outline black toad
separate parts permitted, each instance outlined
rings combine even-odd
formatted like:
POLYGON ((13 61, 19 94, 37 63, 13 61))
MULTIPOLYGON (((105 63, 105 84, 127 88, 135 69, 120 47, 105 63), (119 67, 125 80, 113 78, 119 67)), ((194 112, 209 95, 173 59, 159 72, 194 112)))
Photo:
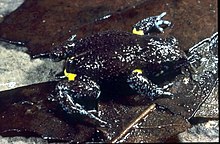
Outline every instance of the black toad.
POLYGON ((89 100, 96 100, 101 93, 100 86, 103 80, 107 80, 116 79, 121 76, 126 77, 127 84, 138 93, 144 95, 148 98, 154 99, 163 95, 172 96, 172 93, 165 91, 167 87, 161 88, 148 79, 148 75, 157 74, 163 71, 171 71, 184 65, 187 61, 185 53, 179 49, 176 39, 172 37, 167 39, 149 35, 152 30, 156 30, 163 33, 162 25, 166 27, 170 26, 172 22, 160 19, 166 14, 165 12, 159 15, 147 18, 139 22, 133 26, 132 33, 120 31, 107 31, 98 33, 82 39, 73 41, 67 45, 57 48, 54 52, 50 54, 50 57, 54 59, 66 59, 64 74, 69 80, 61 80, 57 85, 55 90, 56 94, 53 98, 61 104, 64 110, 71 114, 78 113, 86 115, 101 122, 106 123, 93 114, 94 110, 87 110, 81 102, 89 100))

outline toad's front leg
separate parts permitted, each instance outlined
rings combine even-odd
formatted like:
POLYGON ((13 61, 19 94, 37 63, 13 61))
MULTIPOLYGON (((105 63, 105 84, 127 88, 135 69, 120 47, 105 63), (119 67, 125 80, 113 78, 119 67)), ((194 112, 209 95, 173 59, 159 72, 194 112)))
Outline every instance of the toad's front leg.
POLYGON ((92 104, 92 110, 88 110, 88 107, 91 107, 91 104, 95 102, 99 96, 100 94, 100 87, 92 80, 85 76, 77 76, 74 80, 68 81, 70 80, 64 80, 59 82, 56 87, 55 89, 56 95, 52 98, 59 102, 60 105, 62 106, 63 110, 70 114, 74 114, 78 113, 89 117, 101 123, 106 124, 106 122, 102 120, 93 114, 94 110, 95 112, 95 106, 94 108, 92 104))
POLYGON ((154 100, 156 98, 164 96, 172 97, 173 95, 172 93, 165 91, 170 85, 170 84, 165 86, 162 88, 158 87, 157 85, 152 83, 149 79, 142 74, 142 70, 138 69, 137 69, 132 72, 132 74, 128 77, 127 81, 130 87, 136 91, 140 94, 147 96, 152 100, 154 100))
POLYGON ((133 34, 142 35, 148 35, 152 32, 156 31, 157 32, 163 32, 164 30, 164 28, 171 26, 171 22, 166 20, 162 20, 162 19, 166 14, 166 12, 161 13, 160 15, 156 16, 152 16, 144 19, 135 24, 132 28, 132 32, 133 34), (162 26, 163 24, 163 28, 162 26))

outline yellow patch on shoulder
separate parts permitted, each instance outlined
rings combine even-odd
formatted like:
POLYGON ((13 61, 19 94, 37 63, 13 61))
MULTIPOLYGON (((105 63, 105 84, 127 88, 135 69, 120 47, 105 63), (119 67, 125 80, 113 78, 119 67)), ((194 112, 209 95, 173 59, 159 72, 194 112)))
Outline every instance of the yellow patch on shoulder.
POLYGON ((144 72, 140 69, 136 69, 131 72, 133 73, 138 73, 142 74, 144 72))
POLYGON ((144 35, 144 31, 142 30, 137 30, 135 27, 132 31, 133 34, 142 35, 144 35))
POLYGON ((64 70, 64 74, 68 79, 70 81, 74 81, 76 76, 77 76, 77 75, 73 73, 69 73, 65 70, 67 69, 64 70))

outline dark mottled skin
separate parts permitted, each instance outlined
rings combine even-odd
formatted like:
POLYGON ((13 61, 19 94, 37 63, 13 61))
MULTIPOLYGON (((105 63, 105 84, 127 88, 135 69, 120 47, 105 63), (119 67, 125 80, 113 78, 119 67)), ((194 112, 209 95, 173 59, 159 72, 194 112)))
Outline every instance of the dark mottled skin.
POLYGON ((182 52, 176 44, 177 43, 172 43, 172 38, 168 39, 164 39, 157 37, 150 36, 144 35, 145 36, 135 35, 129 32, 115 31, 106 31, 91 36, 81 40, 77 42, 70 56, 75 58, 72 61, 71 59, 67 60, 66 65, 67 71, 79 75, 87 75, 92 79, 96 81, 113 77, 113 76, 122 75, 127 76, 131 74, 133 70, 138 69, 143 70, 146 74, 150 74, 161 71, 161 70, 165 70, 165 66, 169 67, 174 69, 176 64, 180 61, 183 62, 186 58, 184 52, 182 52), (169 54, 165 55, 156 47, 161 47, 163 45, 165 50, 169 45, 169 54), (164 44, 157 45, 150 44, 150 39, 157 41, 162 41, 164 44), (172 60, 171 57, 175 57, 172 60), (172 53, 171 51, 175 51, 172 53))

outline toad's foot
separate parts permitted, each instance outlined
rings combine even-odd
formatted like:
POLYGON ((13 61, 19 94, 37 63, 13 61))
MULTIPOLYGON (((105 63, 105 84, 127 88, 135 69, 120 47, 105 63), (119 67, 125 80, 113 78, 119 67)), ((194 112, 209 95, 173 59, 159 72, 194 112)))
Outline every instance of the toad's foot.
POLYGON ((162 20, 162 19, 166 14, 166 12, 165 12, 161 13, 161 14, 157 16, 153 16, 148 18, 146 18, 140 21, 133 26, 132 32, 133 34, 144 35, 148 35, 152 32, 155 31, 159 32, 158 31, 162 33, 164 32, 164 28, 169 27, 171 26, 171 22, 166 20, 162 20), (164 25, 163 26, 163 27, 160 26, 164 25))
POLYGON ((170 83, 162 88, 158 87, 157 85, 152 83, 147 77, 143 76, 142 71, 142 70, 137 69, 132 72, 132 74, 128 77, 127 81, 130 87, 135 90, 140 94, 146 95, 147 96, 152 100, 159 97, 169 97, 173 98, 174 95, 170 92, 166 91, 171 85, 172 87, 172 83, 170 83))

